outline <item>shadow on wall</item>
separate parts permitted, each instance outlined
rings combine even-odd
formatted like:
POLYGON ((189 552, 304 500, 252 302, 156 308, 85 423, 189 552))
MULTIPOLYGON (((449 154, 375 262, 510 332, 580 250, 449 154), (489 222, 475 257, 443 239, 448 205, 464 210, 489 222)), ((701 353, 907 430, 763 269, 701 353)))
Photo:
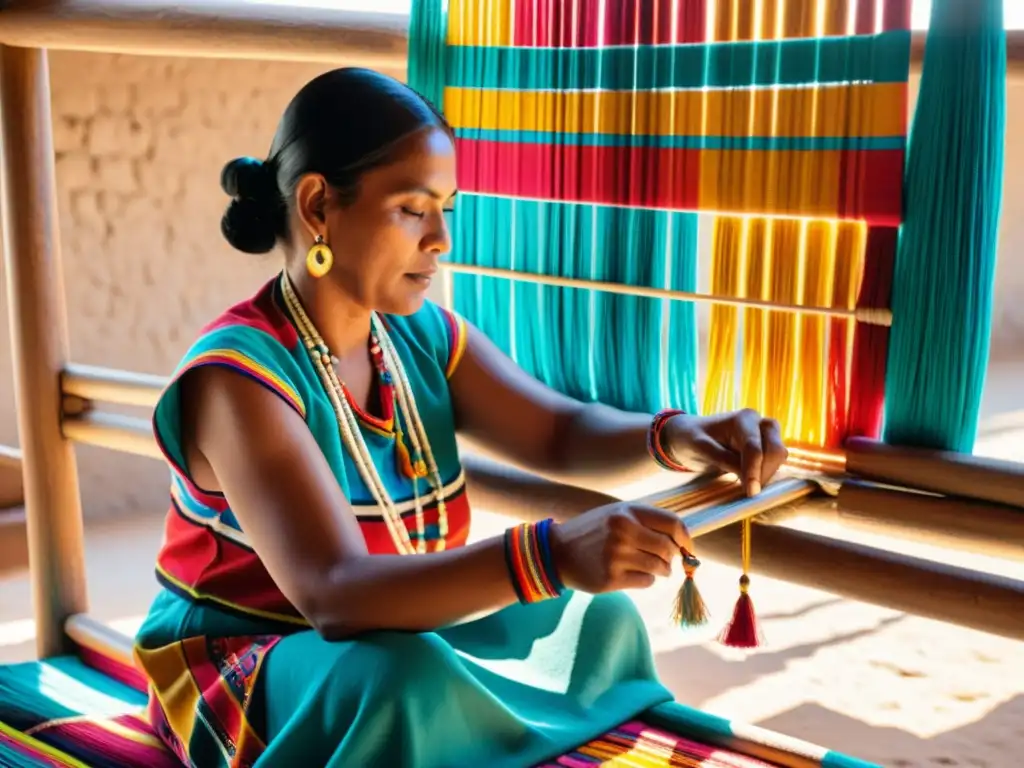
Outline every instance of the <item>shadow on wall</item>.
MULTIPOLYGON (((246 296, 277 269, 276 257, 250 257, 231 251, 218 232, 225 201, 218 185, 219 171, 226 160, 242 154, 265 155, 282 108, 300 86, 325 68, 317 65, 159 58, 56 52, 51 57, 58 186, 72 355, 74 361, 167 375, 200 326, 231 302, 246 296)), ((79 453, 85 512, 91 518, 141 511, 163 512, 166 505, 166 470, 157 462, 82 446, 79 453)), ((1009 190, 1005 198, 1003 254, 999 278, 999 343, 1024 340, 1024 307, 1009 300, 1024 290, 1024 249, 1013 247, 1024 235, 1024 197, 1009 190)), ((0 327, 0 443, 17 444, 5 313, 0 327)), ((1010 136, 1015 122, 1024 126, 1024 100, 1010 98, 1010 136)), ((1008 147, 1007 166, 1024 168, 1023 144, 1008 147)), ((1006 177, 1015 185, 1024 175, 1010 170, 1006 177)))

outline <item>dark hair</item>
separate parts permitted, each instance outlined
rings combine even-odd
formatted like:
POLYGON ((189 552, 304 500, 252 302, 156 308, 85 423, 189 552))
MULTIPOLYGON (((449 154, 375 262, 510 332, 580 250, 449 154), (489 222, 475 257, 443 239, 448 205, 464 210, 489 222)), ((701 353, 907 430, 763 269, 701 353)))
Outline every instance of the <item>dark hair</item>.
POLYGON ((265 253, 273 249, 278 240, 289 240, 289 204, 299 179, 307 173, 321 173, 334 189, 343 205, 355 198, 361 174, 388 161, 400 141, 423 128, 437 127, 451 134, 451 130, 441 113, 417 92, 393 78, 368 69, 345 68, 328 71, 306 84, 289 103, 282 117, 266 161, 244 156, 228 162, 221 172, 221 188, 233 198, 220 222, 223 235, 234 248, 249 253, 265 253))

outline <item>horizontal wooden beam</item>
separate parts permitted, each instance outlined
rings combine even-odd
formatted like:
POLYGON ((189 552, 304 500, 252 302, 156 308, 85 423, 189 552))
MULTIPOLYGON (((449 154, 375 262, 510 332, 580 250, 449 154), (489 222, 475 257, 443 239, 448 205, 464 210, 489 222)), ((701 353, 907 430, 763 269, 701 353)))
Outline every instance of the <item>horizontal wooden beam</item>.
MULTIPOLYGON (((293 61, 367 66, 403 77, 406 70, 408 16, 403 13, 346 10, 337 8, 221 0, 190 0, 174 3, 151 0, 22 0, 0 11, 0 42, 11 46, 146 55, 293 61)), ((1024 30, 1007 31, 1008 70, 1011 77, 1024 77, 1024 30)), ((912 71, 919 72, 924 53, 925 34, 918 30, 913 36, 911 55, 912 71)))
POLYGON ((9 46, 61 50, 228 59, 274 60, 356 65, 402 73, 406 70, 408 16, 404 14, 282 4, 242 2, 227 0, 187 0, 175 3, 146 0, 21 0, 0 12, 0 42, 9 46))
POLYGON ((954 497, 971 499, 1016 507, 1024 511, 1024 463, 965 453, 892 445, 876 440, 855 436, 845 442, 846 470, 849 474, 866 480, 954 497))
POLYGON ((158 459, 163 458, 149 422, 143 419, 94 411, 89 411, 84 413, 65 417, 62 423, 63 434, 68 439, 76 443, 92 445, 116 451, 158 459))
POLYGON ((848 479, 840 487, 833 504, 814 505, 812 515, 837 524, 845 529, 898 538, 906 541, 1010 560, 1024 561, 1024 510, 978 501, 937 496, 913 491, 885 487, 848 479))
POLYGON ((62 393, 67 396, 77 397, 85 401, 93 401, 113 404, 153 408, 168 381, 166 377, 156 376, 106 368, 74 364, 68 364, 61 374, 62 393))
MULTIPOLYGON (((1024 640, 1024 582, 782 527, 755 524, 751 538, 753 579, 760 575, 828 592, 839 596, 1017 640, 1024 640)), ((697 549, 700 557, 741 567, 741 531, 737 525, 702 536, 697 549)))

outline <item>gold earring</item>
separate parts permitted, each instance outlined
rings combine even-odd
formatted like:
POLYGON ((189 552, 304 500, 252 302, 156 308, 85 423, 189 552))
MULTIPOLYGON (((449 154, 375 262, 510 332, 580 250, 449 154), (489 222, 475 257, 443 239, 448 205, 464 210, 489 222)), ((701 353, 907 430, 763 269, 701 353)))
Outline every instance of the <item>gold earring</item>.
POLYGON ((325 244, 323 236, 318 234, 313 245, 308 252, 306 260, 307 269, 310 275, 315 278, 321 278, 329 272, 333 264, 333 254, 330 248, 325 244))

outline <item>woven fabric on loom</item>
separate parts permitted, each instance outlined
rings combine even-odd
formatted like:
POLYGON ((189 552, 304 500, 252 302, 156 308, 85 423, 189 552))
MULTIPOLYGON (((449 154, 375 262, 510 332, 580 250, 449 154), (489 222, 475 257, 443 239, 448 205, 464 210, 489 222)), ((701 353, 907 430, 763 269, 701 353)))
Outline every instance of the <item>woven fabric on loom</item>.
POLYGON ((773 768, 773 764, 696 742, 659 729, 652 728, 639 720, 624 724, 576 750, 540 768, 593 768, 600 765, 609 768, 773 768))
MULTIPOLYGON (((180 763, 161 743, 146 714, 146 697, 141 677, 121 660, 116 651, 97 643, 84 650, 82 657, 67 657, 0 667, 0 768, 180 768, 180 763), (106 676, 113 670, 119 679, 106 676)), ((547 765, 556 768, 594 768, 618 766, 638 768, 656 768, 663 766, 717 768, 771 768, 770 764, 634 721, 626 723, 547 765)))
MULTIPOLYGON (((712 230, 711 294, 852 310, 859 304, 887 307, 896 229, 901 221, 910 48, 909 0, 784 0, 750 3, 745 0, 450 0, 442 106, 456 133, 461 197, 455 213, 452 261, 549 275, 696 292, 699 212, 708 215, 700 224, 712 230)), ((693 411, 753 407, 782 421, 787 438, 814 445, 836 444, 849 433, 878 434, 884 378, 886 328, 857 329, 851 320, 714 306, 711 315, 707 377, 699 398, 696 313, 692 304, 519 283, 491 277, 455 275, 454 306, 541 380, 574 396, 648 412, 669 405, 693 411)))

